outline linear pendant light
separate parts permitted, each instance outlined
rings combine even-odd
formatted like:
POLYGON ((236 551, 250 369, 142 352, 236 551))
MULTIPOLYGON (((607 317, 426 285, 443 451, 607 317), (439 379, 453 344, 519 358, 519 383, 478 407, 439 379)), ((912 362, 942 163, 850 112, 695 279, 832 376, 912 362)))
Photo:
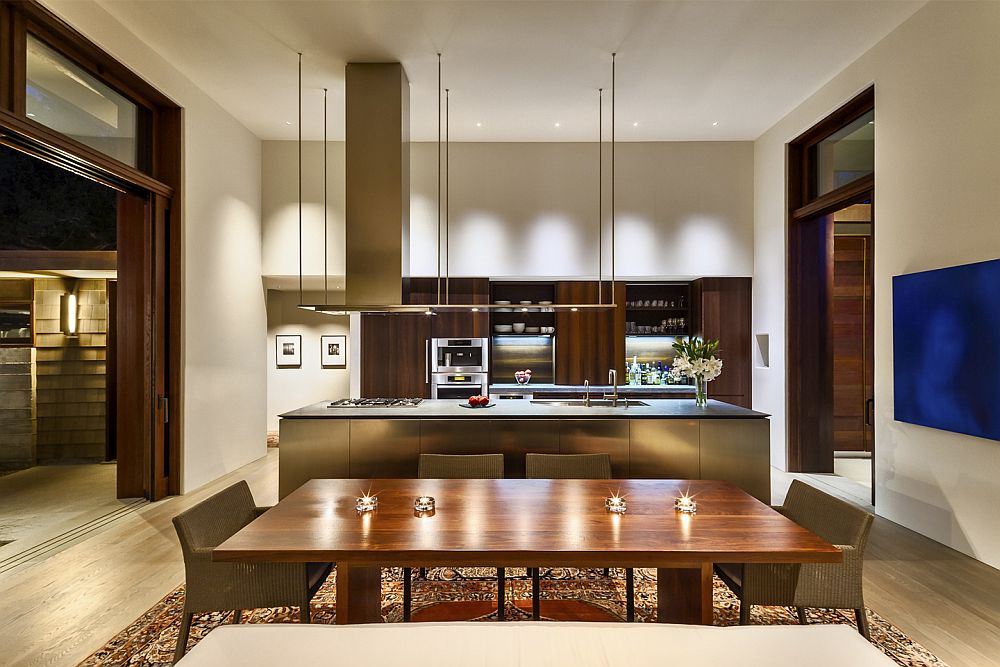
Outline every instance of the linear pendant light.
MULTIPOLYGON (((423 305, 401 304, 361 306, 357 305, 329 305, 328 293, 320 306, 303 304, 302 293, 302 182, 301 158, 302 148, 301 125, 301 52, 299 62, 299 274, 300 308, 337 315, 344 315, 350 312, 392 312, 433 314, 438 311, 485 311, 511 308, 510 304, 451 304, 450 299, 450 150, 449 115, 450 89, 444 88, 445 105, 444 112, 444 205, 442 208, 442 161, 441 54, 437 53, 438 112, 437 135, 437 280, 436 303, 423 305), (444 301, 442 301, 442 209, 444 213, 444 301)), ((611 198, 610 202, 611 214, 611 300, 605 304, 603 295, 603 88, 599 88, 599 110, 598 225, 598 301, 594 303, 552 304, 548 307, 554 310, 604 310, 616 308, 614 284, 615 278, 615 126, 616 53, 612 53, 611 72, 611 198)), ((326 187, 326 89, 324 89, 324 273, 327 274, 326 187)), ((326 279, 324 275, 324 285, 327 292, 326 279)))

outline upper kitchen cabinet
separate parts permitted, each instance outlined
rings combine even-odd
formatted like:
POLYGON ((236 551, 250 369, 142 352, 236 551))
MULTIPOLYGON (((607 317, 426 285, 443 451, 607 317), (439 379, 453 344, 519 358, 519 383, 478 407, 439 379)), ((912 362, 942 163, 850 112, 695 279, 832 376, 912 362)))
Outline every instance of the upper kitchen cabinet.
MULTIPOLYGON (((624 330, 625 322, 624 313, 625 283, 614 283, 614 301, 618 306, 613 309, 588 309, 575 312, 560 310, 555 313, 556 345, 555 383, 560 384, 580 385, 587 379, 593 384, 607 384, 609 369, 618 369, 619 383, 624 382, 625 337, 624 330)), ((555 284, 555 301, 559 304, 586 303, 597 303, 599 299, 598 281, 560 281, 555 284)), ((606 303, 612 301, 611 284, 605 280, 603 298, 606 303)))
MULTIPOLYGON (((489 336, 489 313, 485 311, 474 312, 470 311, 440 311, 431 318, 431 338, 483 338, 489 336)), ((446 283, 442 278, 440 298, 442 302, 457 304, 487 304, 490 297, 490 283, 488 278, 452 278, 446 283)), ((436 303, 438 299, 438 279, 434 277, 409 278, 409 303, 423 305, 436 303)))
POLYGON ((722 277, 718 278, 703 278, 693 281, 691 288, 692 299, 691 314, 694 330, 690 333, 708 339, 720 340, 719 355, 724 361, 724 367, 721 375, 709 384, 709 397, 744 407, 751 407, 751 279, 742 277, 722 277))

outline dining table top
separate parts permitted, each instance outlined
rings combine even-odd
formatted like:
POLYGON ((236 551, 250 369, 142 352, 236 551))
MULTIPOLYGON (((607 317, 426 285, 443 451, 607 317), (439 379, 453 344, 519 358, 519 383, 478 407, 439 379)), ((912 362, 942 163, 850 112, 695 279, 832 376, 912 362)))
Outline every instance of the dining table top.
POLYGON ((529 479, 475 480, 432 479, 316 479, 309 481, 216 548, 212 558, 217 561, 268 562, 348 562, 375 566, 408 566, 463 565, 525 567, 544 566, 669 567, 717 562, 841 562, 840 550, 728 482, 711 480, 567 480, 529 479), (694 498, 698 509, 692 515, 675 510, 674 500, 683 494, 694 498), (613 494, 625 499, 627 509, 623 515, 607 511, 604 500, 613 494), (378 498, 377 510, 359 513, 355 499, 368 493, 378 498), (414 501, 419 495, 435 498, 434 512, 415 512, 414 501))

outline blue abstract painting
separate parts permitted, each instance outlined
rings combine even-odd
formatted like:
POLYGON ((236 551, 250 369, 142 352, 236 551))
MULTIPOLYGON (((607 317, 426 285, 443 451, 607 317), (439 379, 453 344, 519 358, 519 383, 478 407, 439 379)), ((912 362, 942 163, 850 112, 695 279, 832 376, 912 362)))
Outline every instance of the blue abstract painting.
POLYGON ((893 277, 894 413, 899 421, 1000 441, 1000 259, 893 277))

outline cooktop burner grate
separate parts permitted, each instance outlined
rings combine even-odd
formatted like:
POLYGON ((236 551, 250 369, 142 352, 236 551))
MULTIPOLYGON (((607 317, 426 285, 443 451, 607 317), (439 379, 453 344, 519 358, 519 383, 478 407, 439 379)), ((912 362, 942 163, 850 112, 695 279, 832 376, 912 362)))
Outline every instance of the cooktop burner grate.
POLYGON ((423 398, 349 398, 331 402, 328 407, 372 407, 376 408, 383 407, 416 407, 422 402, 423 398))

